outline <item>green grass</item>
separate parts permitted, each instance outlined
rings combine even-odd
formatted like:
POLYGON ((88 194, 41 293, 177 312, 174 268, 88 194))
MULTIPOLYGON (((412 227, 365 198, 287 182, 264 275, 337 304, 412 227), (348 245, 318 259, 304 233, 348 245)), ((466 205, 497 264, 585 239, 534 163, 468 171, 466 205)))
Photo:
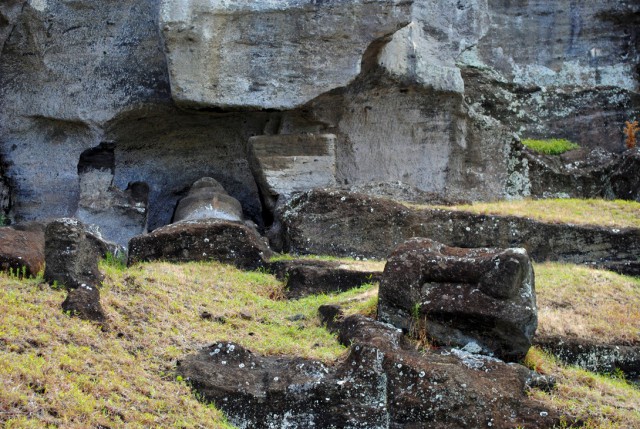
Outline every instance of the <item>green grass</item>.
POLYGON ((484 203, 476 203, 465 205, 438 207, 447 210, 455 210, 488 215, 507 215, 534 219, 545 222, 556 223, 569 223, 583 225, 592 225, 616 228, 640 228, 640 203, 635 201, 590 199, 542 199, 538 200, 524 199, 525 200, 503 201, 484 203))
POLYGON ((175 379, 174 372, 177 360, 218 340, 235 341, 257 353, 298 355, 331 362, 347 351, 329 332, 319 326, 317 307, 328 302, 344 303, 352 311, 375 311, 376 287, 371 285, 335 296, 322 295, 290 302, 279 299, 283 294, 283 285, 270 275, 257 272, 242 272, 234 268, 214 263, 196 263, 177 265, 165 263, 144 264, 125 269, 120 264, 110 261, 100 264, 106 275, 101 300, 108 319, 106 332, 94 324, 64 315, 60 306, 66 294, 34 279, 24 280, 0 274, 0 425, 6 428, 41 427, 105 427, 230 428, 219 411, 198 401, 185 383, 175 379), (304 320, 290 321, 292 315, 302 315, 304 320), (201 318, 206 311, 213 319, 201 318))
POLYGON ((579 148, 580 146, 566 139, 548 139, 544 140, 528 139, 523 139, 522 144, 528 148, 538 153, 550 155, 558 155, 579 148))

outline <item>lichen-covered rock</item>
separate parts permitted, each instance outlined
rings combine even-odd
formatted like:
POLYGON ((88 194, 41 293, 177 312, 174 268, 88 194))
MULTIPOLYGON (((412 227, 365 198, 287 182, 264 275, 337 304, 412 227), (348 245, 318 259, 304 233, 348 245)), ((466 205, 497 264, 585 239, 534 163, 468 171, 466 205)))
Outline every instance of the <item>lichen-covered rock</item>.
POLYGON ((636 148, 622 153, 622 158, 621 162, 617 164, 616 168, 612 173, 610 179, 612 193, 615 197, 620 199, 640 201, 640 148, 636 148))
POLYGON ((44 224, 32 223, 30 224, 20 224, 9 227, 0 227, 0 270, 22 276, 34 276, 44 269, 45 263, 45 251, 44 224))
POLYGON ((523 359, 529 349, 537 327, 537 313, 533 267, 524 249, 465 249, 446 246, 425 238, 415 238, 397 247, 388 259, 379 288, 378 319, 421 337, 426 337, 441 345, 450 345, 456 347, 472 347, 481 353, 496 356, 503 360, 517 362, 523 359))
POLYGON ((537 261, 554 260, 575 263, 587 263, 608 266, 614 264, 637 261, 637 256, 640 252, 640 229, 625 229, 546 223, 526 218, 507 216, 481 215, 466 212, 427 208, 411 208, 396 202, 338 190, 314 190, 293 197, 278 210, 277 217, 280 224, 285 249, 293 253, 308 254, 323 254, 358 257, 386 258, 395 247, 413 237, 428 237, 451 246, 466 247, 524 247, 532 259, 537 261))
POLYGON ((361 316, 352 316, 342 321, 341 340, 352 345, 348 357, 331 365, 308 359, 285 357, 268 357, 257 355, 236 344, 219 342, 179 362, 178 371, 206 400, 212 401, 226 413, 232 423, 241 428, 317 428, 374 429, 430 427, 437 428, 477 428, 491 426, 495 428, 546 428, 558 423, 558 414, 529 399, 525 392, 528 377, 524 368, 517 368, 495 359, 447 352, 418 351, 406 341, 397 329, 361 316))
POLYGON ((238 222, 210 219, 205 220, 185 221, 159 228, 148 234, 134 237, 130 240, 128 260, 129 265, 139 262, 161 260, 177 262, 213 260, 234 265, 244 269, 255 269, 265 265, 272 252, 262 238, 255 229, 238 222))
POLYGON ((76 219, 68 218, 63 218, 52 221, 48 224, 45 231, 45 259, 46 263, 44 277, 49 283, 53 283, 70 288, 77 288, 83 285, 89 286, 94 288, 99 286, 104 277, 98 268, 98 261, 108 254, 116 255, 122 250, 116 245, 105 241, 98 235, 76 219))
POLYGON ((371 43, 396 31, 410 21, 410 2, 398 0, 351 0, 338 2, 289 0, 248 0, 196 2, 163 0, 161 4, 160 25, 165 40, 174 100, 180 104, 192 106, 213 106, 231 110, 240 108, 267 109, 289 109, 299 106, 323 93, 346 85, 360 73, 363 54, 371 43))
POLYGON ((238 200, 228 195, 223 186, 213 178, 206 177, 198 180, 192 185, 187 195, 179 201, 174 214, 173 222, 175 222, 204 219, 217 219, 233 221, 241 221, 243 218, 242 206, 238 200))
POLYGON ((629 380, 640 380, 640 344, 615 344, 597 343, 587 339, 555 335, 536 337, 534 342, 536 346, 546 350, 567 364, 579 366, 589 371, 612 374, 621 370, 629 380))

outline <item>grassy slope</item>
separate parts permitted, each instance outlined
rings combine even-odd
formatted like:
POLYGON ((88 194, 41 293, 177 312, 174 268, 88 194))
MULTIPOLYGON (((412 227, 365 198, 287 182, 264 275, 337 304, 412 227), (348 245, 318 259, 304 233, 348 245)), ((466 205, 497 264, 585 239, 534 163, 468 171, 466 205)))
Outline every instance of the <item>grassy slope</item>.
MULTIPOLYGON (((525 200, 503 201, 491 203, 477 203, 466 205, 438 207, 447 210, 454 210, 465 211, 480 214, 507 215, 532 218, 542 221, 554 223, 570 223, 582 225, 595 225, 608 227, 629 228, 640 228, 640 203, 632 201, 588 199, 546 199, 542 200, 525 200)), ((424 206, 416 206, 412 207, 426 207, 424 206)))
POLYGON ((319 327, 316 318, 318 306, 329 301, 349 302, 354 311, 371 311, 375 296, 366 301, 352 299, 363 290, 342 294, 338 297, 319 296, 292 302, 272 300, 282 295, 282 285, 269 275, 255 272, 244 273, 230 267, 217 264, 193 264, 175 265, 159 263, 137 266, 125 271, 102 265, 107 277, 102 293, 102 302, 109 319, 106 333, 97 326, 63 314, 59 307, 66 294, 34 280, 22 281, 0 276, 0 422, 5 428, 54 426, 85 428, 99 425, 112 427, 228 428, 219 412, 198 402, 185 383, 176 381, 172 373, 179 358, 217 340, 233 340, 259 353, 300 355, 331 361, 346 351, 327 331, 319 327), (225 323, 202 319, 202 312, 225 318, 225 323), (291 322, 287 317, 303 314, 307 320, 291 322))
POLYGON ((576 265, 553 263, 536 264, 535 270, 540 322, 537 334, 577 337, 603 343, 616 344, 631 344, 640 345, 640 279, 616 274, 608 271, 598 270, 576 265))
MULTIPOLYGON (((605 343, 621 343, 640 344, 640 279, 620 275, 606 271, 568 264, 546 263, 535 265, 536 284, 539 312, 538 334, 573 336, 605 343)), ((559 382, 557 388, 551 393, 534 390, 531 396, 584 421, 584 428, 640 428, 640 389, 619 378, 594 374, 578 368, 561 365, 552 357, 533 347, 527 358, 527 364, 538 371, 555 376, 559 382)))
MULTIPOLYGON (((100 425, 111 427, 151 427, 220 428, 229 427, 216 409, 198 402, 184 382, 176 380, 173 372, 177 359, 217 340, 226 339, 236 341, 259 353, 300 355, 331 361, 346 352, 327 331, 318 327, 317 306, 329 302, 343 302, 352 311, 371 313, 375 309, 376 291, 373 286, 335 296, 319 296, 291 302, 276 299, 282 295, 282 285, 269 275, 255 272, 244 273, 228 266, 196 263, 179 265, 155 263, 141 265, 125 270, 102 264, 107 276, 101 299, 109 320, 106 333, 97 326, 62 314, 60 306, 65 294, 35 280, 23 281, 0 275, 0 420, 7 428, 56 426, 82 428, 100 425), (225 323, 202 319, 203 311, 224 318, 225 323), (289 317, 302 314, 305 320, 293 321, 289 317)), ((563 367, 536 349, 529 356, 530 364, 558 377, 558 388, 550 394, 534 391, 533 396, 585 421, 592 427, 640 427, 640 391, 619 380, 594 375, 581 370, 563 367)), ((564 299, 558 289, 593 282, 601 289, 616 289, 615 296, 626 294, 638 284, 630 279, 600 271, 553 264, 536 266, 540 304, 564 299)), ((541 309, 541 329, 551 329, 556 322, 541 309)), ((626 333, 625 326, 607 322, 614 329, 626 333)), ((588 306, 597 320, 600 306, 588 306)), ((596 298, 603 301, 610 298, 604 295, 596 298)))

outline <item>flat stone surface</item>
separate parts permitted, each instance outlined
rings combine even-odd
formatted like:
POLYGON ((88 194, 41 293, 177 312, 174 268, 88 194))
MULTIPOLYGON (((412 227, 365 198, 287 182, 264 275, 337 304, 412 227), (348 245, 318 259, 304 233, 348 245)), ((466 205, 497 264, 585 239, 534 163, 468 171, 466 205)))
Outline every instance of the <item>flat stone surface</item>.
POLYGON ((255 136, 249 139, 249 145, 251 149, 251 163, 253 172, 267 206, 270 210, 274 209, 279 196, 287 197, 294 193, 321 187, 332 187, 336 185, 336 169, 335 144, 336 136, 332 134, 313 135, 309 134, 294 135, 255 136))

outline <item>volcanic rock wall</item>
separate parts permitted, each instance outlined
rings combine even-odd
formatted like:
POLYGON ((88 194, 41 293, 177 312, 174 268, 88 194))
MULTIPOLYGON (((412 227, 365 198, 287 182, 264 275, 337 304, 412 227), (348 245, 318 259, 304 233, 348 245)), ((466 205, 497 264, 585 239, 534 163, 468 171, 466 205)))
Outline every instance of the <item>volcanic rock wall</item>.
POLYGON ((105 142, 115 145, 112 186, 124 190, 133 182, 149 184, 148 226, 151 230, 169 222, 177 201, 194 181, 203 176, 215 177, 243 206, 246 216, 263 225, 263 204, 249 160, 249 137, 294 134, 335 134, 336 182, 344 185, 398 181, 452 198, 492 199, 520 193, 525 188, 513 186, 513 132, 525 137, 566 137, 586 147, 601 147, 614 152, 623 151, 622 124, 639 113, 638 36, 640 5, 634 2, 606 1, 406 0, 344 1, 294 0, 246 0, 194 2, 178 0, 123 0, 115 3, 84 0, 8 0, 0 6, 0 155, 4 206, 13 221, 75 215, 80 201, 79 159, 82 153, 105 142))

